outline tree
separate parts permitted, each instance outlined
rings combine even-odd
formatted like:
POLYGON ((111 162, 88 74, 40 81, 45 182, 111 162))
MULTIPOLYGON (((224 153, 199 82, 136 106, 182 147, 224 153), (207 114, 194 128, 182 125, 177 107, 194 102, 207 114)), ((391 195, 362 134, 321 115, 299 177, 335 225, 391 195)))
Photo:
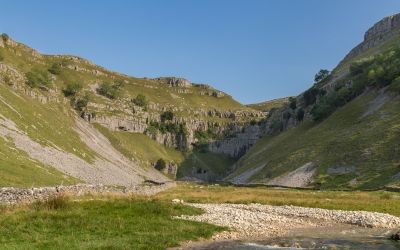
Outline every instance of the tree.
POLYGON ((137 105, 141 107, 146 107, 148 104, 148 100, 147 102, 146 96, 142 95, 143 94, 139 94, 135 97, 137 98, 132 99, 132 102, 137 105))
POLYGON ((292 110, 295 110, 297 106, 297 102, 296 98, 292 97, 289 97, 289 105, 292 110))
POLYGON ((314 79, 315 83, 318 83, 324 80, 329 76, 330 72, 330 71, 325 69, 321 69, 315 76, 314 79))
POLYGON ((75 83, 76 82, 72 83, 68 83, 66 87, 63 91, 63 92, 66 97, 73 96, 74 96, 83 88, 81 84, 79 83, 75 83))
POLYGON ((87 92, 82 98, 78 98, 75 103, 75 108, 80 111, 83 111, 87 106, 90 100, 90 96, 87 92))
POLYGON ((166 163, 164 159, 161 158, 157 160, 155 167, 157 170, 162 171, 166 168, 166 163))
POLYGON ((9 39, 9 35, 5 33, 2 33, 1 36, 4 42, 7 42, 9 39))
POLYGON ((162 122, 169 121, 173 120, 173 117, 174 115, 172 111, 166 111, 162 114, 161 115, 161 120, 162 122))
POLYGON ((59 75, 61 73, 62 69, 60 63, 53 63, 51 67, 47 70, 54 75, 59 75))

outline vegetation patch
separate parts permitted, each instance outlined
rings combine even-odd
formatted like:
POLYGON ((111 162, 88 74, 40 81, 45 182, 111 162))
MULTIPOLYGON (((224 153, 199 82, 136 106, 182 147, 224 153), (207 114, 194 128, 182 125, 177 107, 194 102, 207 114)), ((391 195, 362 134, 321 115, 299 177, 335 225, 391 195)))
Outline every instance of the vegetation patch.
POLYGON ((165 249, 169 247, 178 246, 180 242, 202 238, 209 238, 215 233, 223 230, 224 228, 203 223, 173 219, 173 216, 201 214, 201 210, 190 207, 172 204, 167 202, 137 198, 128 199, 94 200, 82 200, 74 202, 61 198, 6 212, 1 210, 0 227, 0 243, 3 249, 46 249, 50 248, 61 249, 165 249))

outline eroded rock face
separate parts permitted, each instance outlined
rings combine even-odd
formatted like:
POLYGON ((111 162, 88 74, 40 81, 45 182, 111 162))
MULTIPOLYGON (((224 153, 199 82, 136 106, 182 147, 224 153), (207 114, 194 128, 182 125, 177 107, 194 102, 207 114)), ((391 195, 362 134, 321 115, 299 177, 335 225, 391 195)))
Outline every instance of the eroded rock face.
POLYGON ((188 80, 184 78, 172 77, 158 77, 160 78, 155 78, 154 80, 162 82, 167 84, 170 86, 184 87, 188 87, 192 86, 191 82, 188 80))
POLYGON ((370 48, 381 44, 388 39, 393 36, 400 33, 400 14, 396 14, 391 16, 383 18, 382 20, 378 22, 365 33, 363 42, 353 49, 351 51, 345 58, 344 61, 354 57, 370 48))
POLYGON ((257 142, 260 138, 262 134, 259 126, 255 125, 251 126, 251 125, 244 128, 242 132, 236 134, 235 137, 229 138, 223 140, 215 141, 209 144, 208 149, 211 152, 224 154, 234 158, 237 158, 245 154, 249 148, 257 142))

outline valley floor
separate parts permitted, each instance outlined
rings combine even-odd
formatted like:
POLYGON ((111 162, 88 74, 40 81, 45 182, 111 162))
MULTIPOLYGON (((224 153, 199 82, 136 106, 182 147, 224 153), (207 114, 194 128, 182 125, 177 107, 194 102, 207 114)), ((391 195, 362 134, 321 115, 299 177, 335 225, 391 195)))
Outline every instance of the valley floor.
POLYGON ((361 229, 366 227, 396 230, 400 229, 400 204, 400 194, 388 192, 364 192, 302 191, 297 190, 262 188, 251 188, 211 185, 200 185, 192 183, 178 183, 178 185, 151 197, 117 192, 103 194, 78 196, 63 196, 11 206, 0 207, 0 244, 2 249, 47 249, 51 248, 80 249, 106 248, 111 249, 163 249, 183 245, 190 249, 193 245, 184 242, 211 239, 215 242, 235 239, 268 238, 286 235, 289 231, 317 229, 327 230, 334 225, 346 225, 361 229), (350 210, 363 210, 372 212, 354 212, 350 210))

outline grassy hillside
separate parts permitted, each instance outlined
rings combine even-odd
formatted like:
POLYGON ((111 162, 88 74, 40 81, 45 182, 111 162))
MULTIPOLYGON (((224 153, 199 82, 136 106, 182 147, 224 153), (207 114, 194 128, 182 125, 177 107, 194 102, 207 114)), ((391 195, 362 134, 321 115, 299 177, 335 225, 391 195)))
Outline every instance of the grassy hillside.
POLYGON ((184 153, 178 150, 173 148, 169 148, 163 145, 158 143, 147 136, 143 134, 137 133, 132 133, 116 131, 111 131, 104 127, 98 124, 94 124, 97 129, 104 135, 109 139, 113 146, 129 158, 132 158, 141 161, 143 165, 150 165, 152 162, 153 164, 159 159, 163 159, 168 162, 173 162, 179 164, 184 160, 184 153))
POLYGON ((314 162, 318 164, 318 170, 315 184, 325 188, 372 188, 396 182, 392 177, 400 171, 400 113, 400 97, 392 95, 391 100, 386 102, 382 107, 368 115, 369 105, 379 94, 375 91, 370 91, 349 103, 321 122, 308 121, 295 128, 282 133, 277 136, 267 136, 260 140, 237 164, 239 168, 236 175, 246 170, 260 166, 265 166, 259 173, 252 177, 251 181, 258 182, 272 178, 293 170, 309 162, 314 162), (355 173, 327 175, 327 168, 339 166, 356 166, 355 173), (352 179, 356 180, 353 185, 349 184, 352 179))
MULTIPOLYGON (((84 114, 90 114, 95 125, 121 153, 138 163, 143 167, 147 167, 161 158, 169 162, 179 163, 184 162, 185 157, 184 153, 173 148, 168 148, 144 135, 143 131, 120 131, 114 132, 96 124, 95 119, 117 119, 129 122, 133 121, 145 128, 155 121, 157 133, 171 132, 182 133, 189 128, 196 129, 193 125, 201 121, 200 128, 207 129, 203 124, 217 124, 216 129, 220 130, 221 126, 227 126, 231 123, 245 123, 254 120, 253 113, 257 111, 242 105, 229 96, 207 85, 190 84, 186 86, 172 86, 163 81, 145 78, 136 78, 107 70, 79 57, 69 56, 43 55, 23 44, 14 41, 3 33, 0 38, 0 119, 4 122, 10 121, 15 124, 17 130, 28 135, 30 139, 45 146, 55 148, 75 155, 89 163, 93 162, 98 155, 85 145, 75 131, 75 119, 84 114), (166 111, 173 113, 173 120, 165 122, 160 121, 161 117, 166 111), (134 100, 140 95, 145 97, 141 104, 134 100)), ((30 159, 27 153, 18 150, 8 138, 0 137, 1 153, 7 156, 0 158, 0 186, 16 185, 20 186, 43 185, 52 185, 60 183, 72 183, 78 181, 63 175, 51 167, 30 159)))
POLYGON ((281 98, 263 102, 259 103, 246 105, 247 106, 254 109, 266 112, 266 111, 270 111, 271 109, 280 107, 289 102, 289 98, 287 97, 283 97, 285 98, 281 98))

